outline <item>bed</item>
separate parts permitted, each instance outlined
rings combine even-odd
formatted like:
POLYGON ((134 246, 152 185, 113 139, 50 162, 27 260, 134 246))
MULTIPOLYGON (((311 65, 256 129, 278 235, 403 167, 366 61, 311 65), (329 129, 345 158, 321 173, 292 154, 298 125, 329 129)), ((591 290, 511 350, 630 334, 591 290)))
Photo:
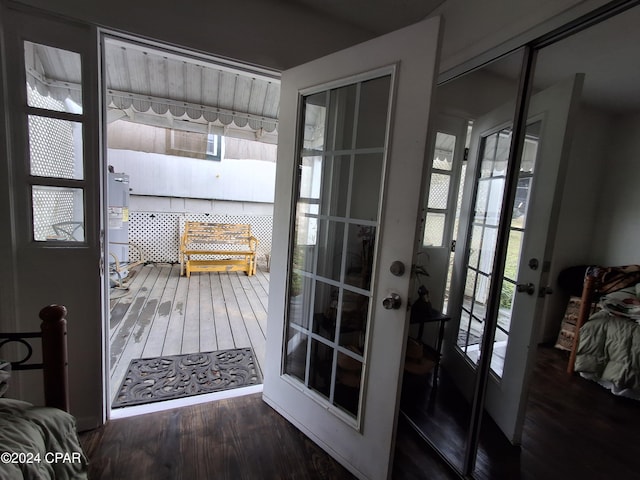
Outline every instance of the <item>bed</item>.
POLYGON ((87 461, 77 435, 75 418, 68 413, 68 392, 66 356, 66 308, 57 305, 46 307, 40 313, 42 323, 41 332, 13 333, 0 333, 0 348, 9 346, 16 342, 26 349, 27 353, 23 358, 13 362, 0 361, 0 479, 34 479, 78 480, 87 478, 87 461), (35 406, 27 402, 4 397, 12 371, 42 369, 45 388, 45 406, 35 406), (32 342, 40 339, 42 347, 42 363, 31 362, 33 350, 32 342))
POLYGON ((640 400, 640 265, 630 265, 621 267, 591 267, 586 271, 580 311, 577 322, 577 336, 574 342, 569 363, 569 372, 575 371, 583 377, 597 382, 615 394, 640 400), (590 308, 595 303, 601 308, 594 313, 590 308))

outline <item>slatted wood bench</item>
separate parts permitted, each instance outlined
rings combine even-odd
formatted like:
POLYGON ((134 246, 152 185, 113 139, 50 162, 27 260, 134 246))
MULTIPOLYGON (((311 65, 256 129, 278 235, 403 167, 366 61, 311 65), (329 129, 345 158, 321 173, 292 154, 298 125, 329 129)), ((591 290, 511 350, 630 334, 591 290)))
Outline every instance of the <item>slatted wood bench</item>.
POLYGON ((232 224, 197 222, 185 222, 184 231, 181 238, 179 256, 181 267, 181 274, 190 277, 191 272, 221 272, 244 271, 250 276, 255 274, 256 268, 256 249, 258 241, 251 233, 251 226, 247 224, 232 224))

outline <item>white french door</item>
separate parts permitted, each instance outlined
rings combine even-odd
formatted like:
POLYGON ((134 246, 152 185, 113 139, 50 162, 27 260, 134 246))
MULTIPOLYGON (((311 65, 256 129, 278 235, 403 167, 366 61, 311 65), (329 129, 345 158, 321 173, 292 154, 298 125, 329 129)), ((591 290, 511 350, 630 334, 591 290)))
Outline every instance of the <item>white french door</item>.
POLYGON ((488 293, 492 282, 500 282, 502 294, 491 360, 491 373, 487 387, 485 408, 512 443, 519 444, 526 402, 526 384, 535 353, 536 327, 547 292, 545 288, 557 218, 553 206, 561 197, 556 185, 563 185, 565 159, 571 140, 571 117, 581 93, 582 77, 577 75, 532 96, 530 100, 516 195, 510 221, 505 271, 493 273, 492 268, 497 246, 496 241, 505 187, 505 174, 512 133, 509 118, 513 110, 512 105, 506 105, 475 121, 469 156, 475 161, 469 168, 465 210, 470 212, 469 227, 463 234, 468 240, 456 262, 464 262, 464 268, 456 269, 465 275, 457 284, 464 286, 464 296, 459 295, 455 311, 460 315, 456 345, 449 345, 449 369, 462 391, 470 396, 474 384, 475 370, 481 355, 482 337, 487 334, 485 327, 488 293))
POLYGON ((429 279, 418 277, 419 281, 429 285, 429 298, 433 306, 439 310, 445 310, 448 295, 447 284, 452 254, 455 249, 456 226, 460 184, 464 176, 465 145, 468 126, 468 121, 464 118, 441 114, 435 118, 433 138, 431 140, 431 168, 428 195, 424 202, 423 223, 422 227, 423 233, 417 260, 417 265, 424 267, 423 277, 428 273, 429 279))
POLYGON ((71 407, 81 429, 93 428, 103 421, 102 344, 101 340, 102 310, 100 179, 97 37, 93 28, 12 10, 3 3, 0 9, 5 46, 3 62, 6 75, 8 129, 11 140, 7 157, 9 175, 2 180, 10 196, 11 211, 2 223, 12 234, 15 270, 6 274, 14 281, 16 322, 21 330, 37 330, 40 322, 38 312, 44 306, 54 303, 66 305, 68 312, 68 346, 71 407))
POLYGON ((439 19, 431 19, 282 73, 282 85, 272 264, 270 291, 264 399, 359 478, 388 478, 390 473, 407 327, 407 301, 411 266, 413 262, 430 103, 438 44, 439 19))

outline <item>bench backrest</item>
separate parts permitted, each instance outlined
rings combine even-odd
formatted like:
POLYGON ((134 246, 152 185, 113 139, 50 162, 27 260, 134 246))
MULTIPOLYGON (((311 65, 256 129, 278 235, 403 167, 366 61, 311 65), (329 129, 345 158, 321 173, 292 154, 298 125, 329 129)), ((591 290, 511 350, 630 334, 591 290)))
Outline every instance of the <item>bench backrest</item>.
POLYGON ((230 224, 198 222, 185 222, 183 235, 181 245, 181 249, 198 249, 209 250, 215 247, 220 247, 234 249, 241 247, 245 249, 249 247, 255 249, 256 239, 251 236, 251 226, 248 224, 230 224))

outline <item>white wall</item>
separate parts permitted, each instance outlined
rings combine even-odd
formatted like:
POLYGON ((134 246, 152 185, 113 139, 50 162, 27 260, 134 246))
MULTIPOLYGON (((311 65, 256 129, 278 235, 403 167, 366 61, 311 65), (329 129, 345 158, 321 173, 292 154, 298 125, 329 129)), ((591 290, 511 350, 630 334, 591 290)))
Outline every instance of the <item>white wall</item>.
POLYGON ((229 160, 215 161, 127 150, 108 149, 107 163, 113 166, 116 172, 128 174, 131 195, 140 195, 256 202, 273 203, 275 186, 275 163, 257 160, 229 160))
POLYGON ((606 143, 606 151, 602 159, 605 175, 598 179, 601 187, 600 200, 597 212, 593 241, 589 242, 591 246, 591 257, 595 263, 612 266, 640 263, 640 167, 640 113, 618 118, 612 123, 606 143))

